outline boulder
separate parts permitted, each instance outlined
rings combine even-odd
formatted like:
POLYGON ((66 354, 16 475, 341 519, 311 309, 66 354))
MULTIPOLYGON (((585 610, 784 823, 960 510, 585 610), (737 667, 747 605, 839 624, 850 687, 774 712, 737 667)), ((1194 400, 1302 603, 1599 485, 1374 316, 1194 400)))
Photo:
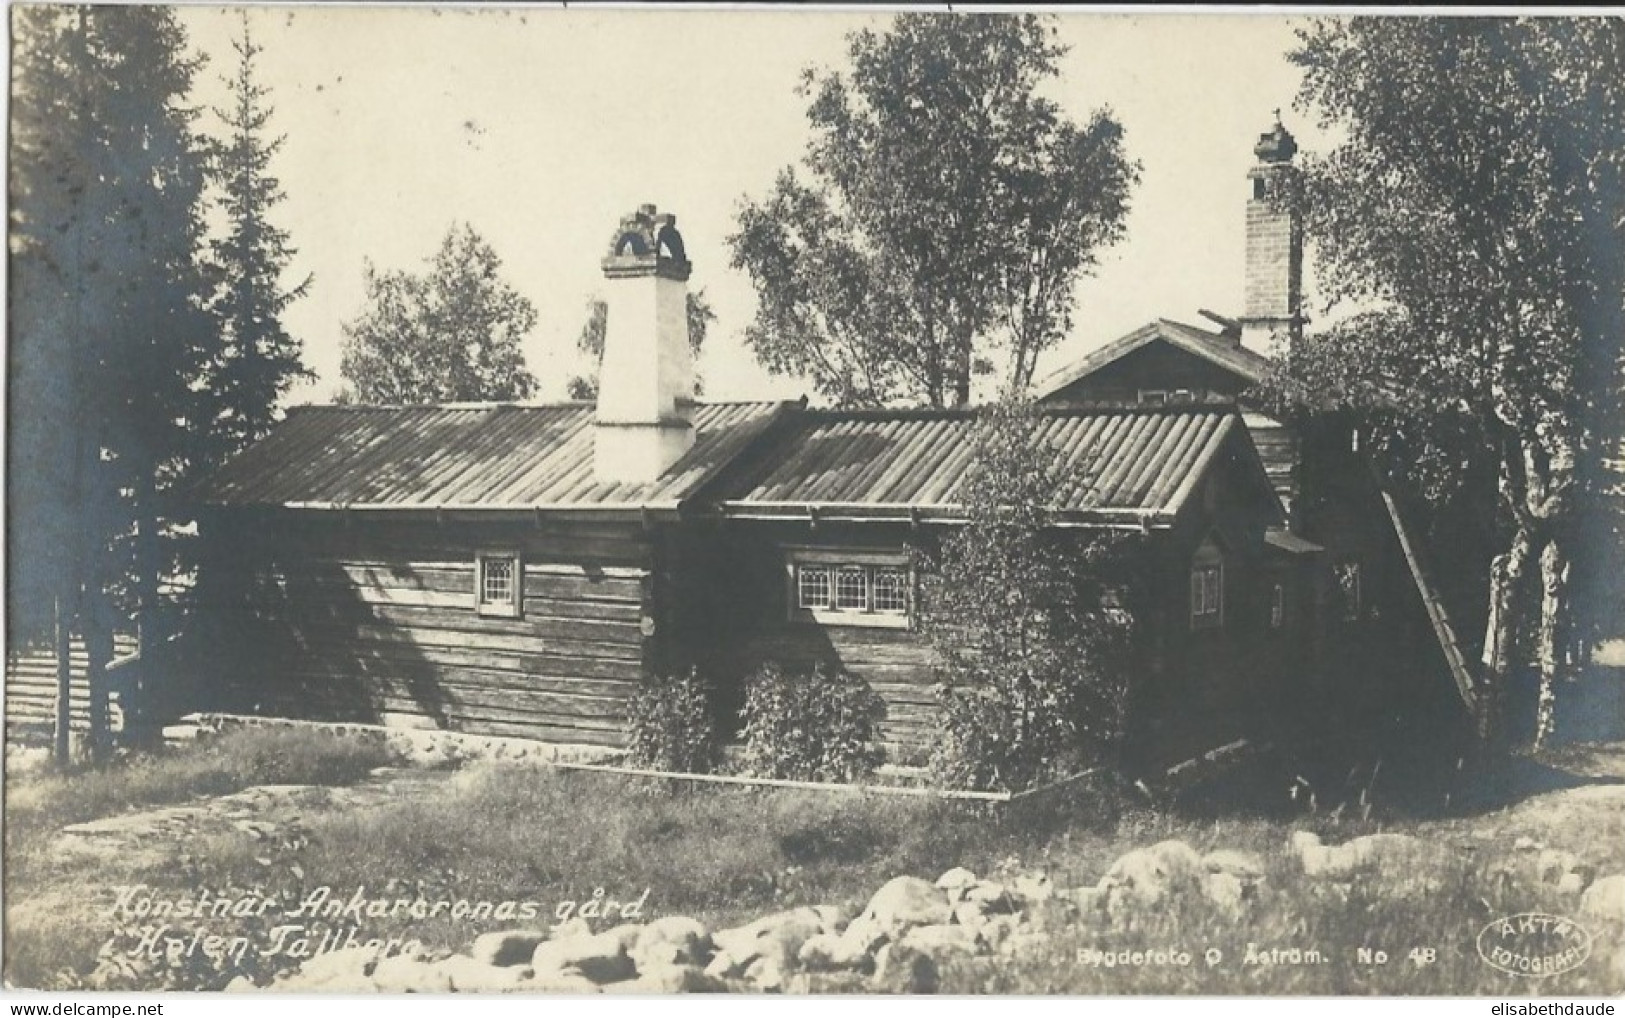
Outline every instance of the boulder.
POLYGON ((663 964, 652 966, 646 970, 640 967, 639 975, 634 979, 612 984, 604 988, 606 992, 644 994, 719 993, 729 991, 729 986, 721 980, 707 975, 697 966, 686 964, 663 964))
POLYGON ((767 951, 754 960, 744 970, 743 977, 756 991, 774 993, 783 992, 794 965, 794 958, 783 951, 767 951))
POLYGON ((936 960, 929 955, 898 944, 886 944, 876 955, 876 971, 870 982, 871 990, 880 993, 913 994, 935 993, 939 984, 940 974, 936 960))
POLYGON ((470 956, 476 960, 486 964, 502 966, 515 966, 529 963, 538 945, 548 939, 548 933, 542 930, 526 929, 509 930, 489 932, 476 938, 470 948, 470 956))
POLYGON ((379 949, 357 946, 320 954, 306 960, 295 970, 280 977, 271 985, 278 990, 326 990, 338 992, 356 992, 370 988, 372 974, 381 960, 379 949))
POLYGON ((555 994, 586 994, 603 992, 602 986, 577 969, 570 968, 559 971, 538 972, 532 981, 524 985, 524 989, 528 992, 555 994))
POLYGON ((900 876, 889 881, 879 889, 871 899, 861 917, 871 922, 889 937, 894 939, 913 926, 947 923, 953 918, 946 893, 923 879, 907 876, 900 876))
POLYGON ((1580 899, 1580 913, 1584 916, 1602 920, 1613 924, 1612 929, 1607 931, 1592 931, 1598 936, 1617 940, 1625 926, 1625 874, 1615 874, 1602 877, 1587 887, 1580 899))
POLYGON ((1208 853, 1202 860, 1204 866, 1209 873, 1221 873, 1233 876, 1245 883, 1261 880, 1264 875, 1264 865, 1262 859, 1255 854, 1238 850, 1220 849, 1208 853))
POLYGON ((950 955, 973 955, 981 952, 983 947, 975 933, 961 925, 945 924, 912 927, 903 936, 896 946, 926 954, 939 961, 950 955))
MULTIPOLYGON (((461 992, 502 992, 528 988, 532 970, 525 966, 499 965, 489 964, 467 955, 458 955, 446 959, 435 966, 437 979, 443 978, 448 985, 441 988, 461 992)), ((425 989, 417 992, 435 992, 425 989)))
POLYGON ((1207 874, 1203 887, 1206 898, 1216 906, 1217 911, 1231 917, 1239 916, 1242 910, 1245 893, 1245 886, 1240 878, 1230 873, 1217 872, 1207 874))
POLYGON ((1348 879, 1359 873, 1374 870, 1392 871, 1408 868, 1421 841, 1408 835, 1386 833, 1358 837, 1342 845, 1323 846, 1318 836, 1308 832, 1296 832, 1291 836, 1290 844, 1307 876, 1334 879, 1348 879))
POLYGON ((1199 892, 1207 871, 1200 856, 1184 842, 1170 839, 1147 848, 1130 851, 1114 862, 1097 886, 1103 907, 1114 920, 1125 918, 1129 913, 1164 907, 1177 896, 1199 892))
POLYGON ((717 979, 744 974, 749 967, 765 956, 771 956, 785 969, 806 941, 817 934, 831 932, 839 925, 839 913, 831 907, 804 907, 771 915, 745 926, 716 932, 711 936, 717 952, 704 971, 717 979))
POLYGON ((854 971, 831 971, 827 972, 800 972, 792 975, 785 985, 784 991, 789 994, 861 994, 870 991, 870 983, 866 976, 854 971))
MULTIPOLYGON (((362 988, 394 993, 445 993, 454 989, 451 974, 445 966, 451 959, 432 961, 424 957, 397 955, 380 960, 372 972, 370 984, 362 988)), ((522 967, 511 970, 528 976, 530 970, 522 967)))
POLYGON ((546 941, 537 946, 531 961, 537 980, 573 969, 599 985, 631 977, 636 969, 626 952, 624 935, 607 932, 598 935, 546 941))
POLYGON ((1557 892, 1564 895, 1575 896, 1581 895, 1586 889, 1588 885, 1587 876, 1583 872, 1571 871, 1562 875, 1558 880, 1556 886, 1557 892))
POLYGON ((712 939, 706 927, 697 920, 684 916, 669 916, 651 922, 644 928, 635 945, 627 951, 640 973, 661 966, 693 966, 702 964, 710 956, 712 939))
POLYGON ((965 889, 963 896, 964 900, 983 904, 987 906, 986 911, 991 913, 1012 912, 1016 909, 1014 900, 1009 890, 1004 884, 990 881, 980 881, 965 889))
POLYGON ((1046 901, 1055 896, 1057 888, 1046 874, 1029 874, 1016 877, 1010 888, 1015 898, 1024 904, 1046 901))
POLYGON ((587 920, 579 917, 575 917, 551 927, 549 933, 549 939, 556 940, 565 940, 594 935, 592 928, 587 920))
POLYGON ((809 971, 857 970, 872 968, 872 952, 885 939, 820 933, 805 941, 798 952, 798 960, 801 967, 809 971))
POLYGON ((963 892, 978 882, 975 874, 963 867, 956 867, 945 872, 937 879, 935 886, 946 893, 950 900, 956 901, 963 897, 963 892))

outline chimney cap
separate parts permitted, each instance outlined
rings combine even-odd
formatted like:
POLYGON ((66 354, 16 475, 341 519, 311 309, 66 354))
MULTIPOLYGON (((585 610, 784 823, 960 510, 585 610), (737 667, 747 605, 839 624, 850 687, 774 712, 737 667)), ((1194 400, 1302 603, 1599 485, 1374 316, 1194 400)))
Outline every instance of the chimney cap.
POLYGON ((661 214, 654 203, 643 203, 633 212, 623 216, 612 237, 608 253, 601 264, 606 276, 612 278, 631 276, 656 275, 686 282, 691 271, 691 263, 687 260, 682 238, 676 227, 676 216, 669 213, 661 214))
POLYGON ((1261 134, 1254 150, 1262 163, 1282 163, 1291 161, 1297 150, 1297 145, 1293 136, 1283 125, 1280 118, 1280 108, 1275 111, 1275 123, 1270 130, 1261 134))

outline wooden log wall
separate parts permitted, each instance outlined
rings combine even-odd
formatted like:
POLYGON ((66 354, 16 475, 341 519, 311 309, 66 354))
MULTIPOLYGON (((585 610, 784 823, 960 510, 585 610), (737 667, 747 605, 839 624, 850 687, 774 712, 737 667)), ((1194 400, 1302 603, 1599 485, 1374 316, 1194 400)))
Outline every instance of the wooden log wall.
MULTIPOLYGON (((48 733, 54 729, 58 688, 55 651, 50 644, 7 650, 4 689, 7 728, 48 733)), ((87 659, 83 640, 76 635, 71 642, 70 669, 71 678, 70 719, 73 730, 88 730, 88 710, 87 659)), ((123 657, 136 651, 136 637, 132 634, 116 634, 114 640, 114 659, 123 657)), ((110 697, 109 721, 113 732, 122 730, 123 718, 118 695, 115 691, 110 697)))
POLYGON ((623 744, 627 701, 643 672, 648 649, 640 625, 649 608, 651 541, 638 527, 594 525, 392 525, 345 531, 317 521, 282 530, 283 541, 265 541, 240 602, 242 627, 255 660, 238 669, 235 694, 247 697, 246 709, 276 715, 441 728, 474 733, 615 746, 623 744), (523 613, 517 618, 481 616, 475 608, 475 553, 517 550, 524 560, 523 613))

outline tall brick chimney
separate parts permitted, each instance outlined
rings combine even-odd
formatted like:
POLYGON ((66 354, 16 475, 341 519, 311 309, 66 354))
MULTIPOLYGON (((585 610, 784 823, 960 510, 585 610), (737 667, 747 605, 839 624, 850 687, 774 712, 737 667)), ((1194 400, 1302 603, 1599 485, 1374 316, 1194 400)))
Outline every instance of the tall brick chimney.
POLYGON ((621 220, 602 265, 606 281, 606 331, 595 418, 594 472, 600 480, 643 484, 655 480, 693 445, 694 376, 687 326, 687 283, 691 270, 673 214, 658 214, 655 204, 646 204, 621 220))
POLYGON ((1244 308, 1241 318, 1241 345, 1267 355, 1276 343, 1294 345, 1302 335, 1302 227, 1298 214, 1275 207, 1274 200, 1287 181, 1297 146, 1291 134, 1281 124, 1278 111, 1274 128, 1260 136, 1254 150, 1259 162, 1249 171, 1250 193, 1246 206, 1244 308))

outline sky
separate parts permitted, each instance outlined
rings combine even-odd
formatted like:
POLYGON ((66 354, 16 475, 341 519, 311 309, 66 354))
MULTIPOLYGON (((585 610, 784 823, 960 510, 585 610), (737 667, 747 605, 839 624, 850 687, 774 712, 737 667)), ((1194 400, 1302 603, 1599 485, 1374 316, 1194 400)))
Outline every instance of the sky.
MULTIPOLYGON (((768 376, 741 343, 756 306, 748 276, 729 267, 726 240, 743 199, 765 196, 778 170, 800 159, 809 136, 797 81, 804 67, 844 68, 847 32, 888 23, 887 12, 730 10, 314 7, 182 8, 191 46, 211 58, 197 80, 196 99, 206 110, 224 105, 235 57, 230 44, 245 16, 262 53, 259 67, 275 111, 271 128, 287 137, 274 165, 288 198, 273 214, 297 247, 288 282, 311 276, 310 291, 284 316, 318 378, 290 393, 289 403, 330 401, 339 386, 341 326, 364 310, 364 266, 421 271, 454 221, 472 223, 503 259, 505 276, 537 307, 539 322, 524 351, 546 398, 562 398, 567 380, 585 367, 575 345, 590 300, 603 289, 599 261, 621 216, 647 201, 675 214, 694 268, 690 288, 704 288, 717 314, 699 364, 708 399, 787 398, 813 392, 805 380, 768 376)), ((1048 93, 1076 120, 1108 106, 1124 126, 1126 149, 1143 166, 1123 240, 1106 252, 1094 276, 1079 283, 1073 333, 1038 362, 1038 377, 1158 317, 1204 324, 1199 307, 1234 315, 1241 303, 1243 212, 1253 145, 1279 109, 1303 148, 1313 149, 1319 135, 1292 106, 1300 75, 1287 61, 1296 21, 1277 14, 1159 13, 1112 14, 1073 11, 1056 15, 1061 41, 1070 48, 1048 93)), ((206 111, 199 128, 216 132, 219 122, 206 111)))

